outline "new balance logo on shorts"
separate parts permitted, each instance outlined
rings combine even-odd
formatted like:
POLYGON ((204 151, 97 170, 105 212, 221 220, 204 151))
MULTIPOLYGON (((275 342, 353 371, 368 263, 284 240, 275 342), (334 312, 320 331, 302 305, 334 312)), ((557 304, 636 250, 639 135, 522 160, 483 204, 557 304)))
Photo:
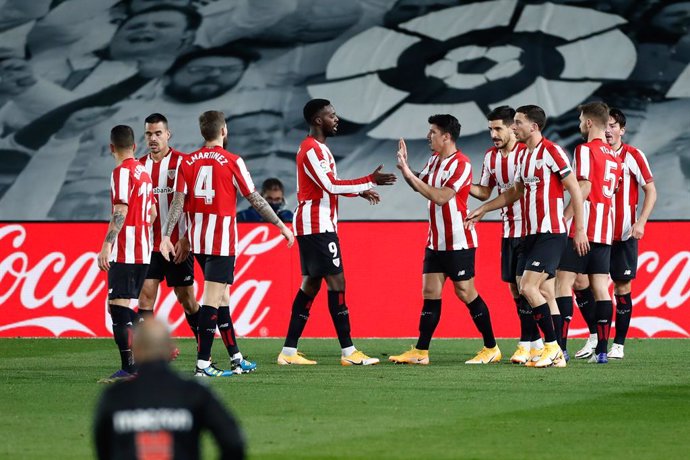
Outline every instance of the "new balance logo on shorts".
POLYGON ((184 281, 188 281, 192 279, 192 277, 193 276, 189 275, 185 277, 184 280, 184 281))
POLYGON ((541 262, 537 261, 533 261, 531 265, 537 267, 539 267, 541 264, 541 262))
POLYGON ((465 275, 466 271, 465 270, 461 270, 458 272, 458 276, 462 276, 465 275))
POLYGON ((624 273, 624 275, 629 275, 631 274, 631 270, 627 269, 629 270, 625 270, 624 273))

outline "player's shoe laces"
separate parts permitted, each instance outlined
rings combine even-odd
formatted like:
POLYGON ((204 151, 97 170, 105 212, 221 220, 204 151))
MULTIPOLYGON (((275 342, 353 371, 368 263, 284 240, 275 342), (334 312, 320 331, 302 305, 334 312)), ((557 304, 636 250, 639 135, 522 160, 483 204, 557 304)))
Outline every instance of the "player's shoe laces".
POLYGON ((243 359, 233 359, 231 363, 231 368, 232 372, 236 374, 240 374, 249 373, 255 371, 257 367, 257 364, 246 359, 242 358, 243 359))
POLYGON ((291 356, 280 353, 277 359, 277 364, 282 365, 313 365, 317 364, 317 361, 307 359, 303 353, 297 351, 297 354, 291 356))
POLYGON ((399 355, 395 355, 389 356, 388 360, 394 363, 399 364, 411 364, 428 365, 430 361, 429 360, 429 355, 428 350, 420 350, 412 346, 411 349, 399 355))
POLYGON ((602 364, 607 364, 608 362, 608 358, 607 353, 603 352, 605 353, 593 354, 588 361, 589 363, 602 364))
POLYGON ((565 367, 566 363, 564 358, 563 353, 560 347, 557 343, 552 343, 550 344, 546 344, 540 358, 536 363, 534 367, 539 368, 543 368, 552 366, 557 367, 565 367))
POLYGON ((518 364, 525 364, 529 361, 530 357, 530 349, 520 345, 518 345, 517 349, 513 354, 510 359, 511 363, 518 364))
POLYGON ((531 348, 530 351, 530 355, 529 359, 525 364, 526 367, 535 367, 536 364, 541 358, 542 353, 544 349, 542 348, 531 348))
POLYGON ((111 376, 98 380, 98 383, 109 384, 114 383, 119 381, 123 381, 133 379, 136 375, 136 374, 128 372, 120 368, 119 370, 112 374, 111 376))
POLYGON ((360 350, 357 350, 347 357, 343 356, 341 358, 341 365, 345 366, 358 365, 376 365, 381 361, 377 358, 372 358, 366 355, 360 350))
POLYGON ((611 359, 619 359, 619 360, 624 358, 624 345, 613 343, 612 347, 607 356, 611 359))
POLYGON ((498 346, 491 348, 483 347, 474 358, 466 361, 465 364, 481 364, 498 363, 502 359, 502 355, 498 346))
POLYGON ((233 374, 233 372, 229 370, 218 369, 215 365, 211 364, 205 368, 196 367, 195 371, 194 376, 199 377, 231 377, 233 374))
POLYGON ((579 350, 575 353, 575 358, 580 359, 584 359, 588 358, 593 355, 597 344, 597 337, 589 337, 586 342, 584 346, 579 350))

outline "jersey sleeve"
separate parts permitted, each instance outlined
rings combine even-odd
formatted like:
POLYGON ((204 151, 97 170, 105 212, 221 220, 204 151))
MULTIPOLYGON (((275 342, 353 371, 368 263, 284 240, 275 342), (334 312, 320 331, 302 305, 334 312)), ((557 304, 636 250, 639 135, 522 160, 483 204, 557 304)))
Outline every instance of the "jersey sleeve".
POLYGON ((442 182, 442 186, 452 188, 457 193, 463 185, 469 181, 471 181, 471 163, 464 161, 462 162, 458 161, 449 176, 446 180, 442 182))
POLYGON ((242 196, 247 196, 255 191, 255 187, 250 174, 242 158, 237 158, 234 169, 232 167, 233 179, 233 183, 242 196))
POLYGON ((111 176, 111 196, 113 207, 114 205, 123 204, 128 205, 129 203, 131 182, 130 177, 130 171, 126 168, 120 166, 114 169, 111 176))
POLYGON ((174 191, 186 194, 188 193, 187 185, 185 175, 185 168, 180 164, 177 168, 176 177, 174 185, 174 191))
POLYGON ((573 167, 576 172, 576 177, 578 181, 591 181, 591 158, 590 153, 591 151, 589 147, 585 145, 578 145, 575 150, 573 163, 573 167))
POLYGON ((554 144, 552 147, 544 149, 544 159, 551 171, 559 175, 562 180, 571 173, 571 166, 567 156, 560 146, 554 144))
POLYGON ((431 156, 425 165, 425 166, 421 172, 420 172, 418 177, 422 180, 426 182, 426 179, 429 174, 430 170, 433 160, 436 157, 432 156, 431 156))
POLYGON ((482 170, 479 185, 492 188, 496 186, 496 182, 495 175, 491 173, 490 165, 492 152, 488 151, 485 155, 483 164, 482 165, 482 170))
POLYGON ((635 149, 632 153, 633 158, 638 170, 634 171, 637 181, 642 187, 648 183, 653 181, 653 176, 649 164, 645 155, 641 150, 635 149))
POLYGON ((374 188, 374 184, 372 175, 368 175, 360 178, 347 180, 343 179, 338 179, 331 168, 328 160, 325 155, 317 146, 312 146, 306 153, 304 164, 306 174, 322 189, 328 193, 341 195, 350 194, 356 194, 374 188))

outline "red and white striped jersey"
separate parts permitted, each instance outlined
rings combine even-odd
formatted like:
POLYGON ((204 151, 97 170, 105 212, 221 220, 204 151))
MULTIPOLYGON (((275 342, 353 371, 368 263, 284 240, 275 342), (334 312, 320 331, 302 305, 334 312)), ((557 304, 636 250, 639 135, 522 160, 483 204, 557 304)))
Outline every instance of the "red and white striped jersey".
MULTIPOLYGON (((172 201, 174 193, 174 187, 178 166, 183 153, 170 148, 167 155, 158 162, 154 161, 152 155, 148 154, 138 159, 145 167, 153 183, 153 192, 156 197, 156 205, 157 217, 153 224, 153 251, 159 252, 162 233, 162 226, 167 220, 169 206, 172 201)), ((186 229, 186 223, 185 218, 181 217, 178 224, 173 231, 170 237, 173 246, 179 239, 181 234, 183 236, 186 229)))
POLYGON ((526 148, 515 177, 515 182, 523 182, 525 189, 523 215, 523 235, 528 235, 540 233, 566 233, 567 229, 563 218, 564 204, 564 188, 561 182, 572 170, 567 156, 561 147, 543 137, 538 145, 531 151, 526 148))
POLYGON ((464 229, 464 221, 467 215, 467 202, 472 181, 472 169, 469 159, 459 150, 444 159, 437 152, 433 153, 419 177, 423 181, 434 188, 450 187, 457 193, 448 202, 440 206, 430 201, 428 202, 429 218, 429 229, 427 247, 433 250, 443 251, 468 249, 478 247, 478 242, 476 232, 474 228, 470 230, 464 229))
POLYGON ((614 199, 614 218, 615 224, 613 237, 615 241, 626 240, 630 238, 632 225, 637 221, 637 208, 639 200, 639 187, 644 186, 654 180, 649 164, 644 153, 640 150, 632 146, 623 143, 621 147, 615 154, 620 159, 623 165, 623 171, 622 180, 614 199))
POLYGON ((225 256, 234 256, 237 242, 236 215, 237 190, 244 197, 255 191, 253 182, 244 162, 240 157, 225 150, 219 146, 202 148, 181 158, 174 190, 186 194, 184 209, 186 213, 188 237, 192 253, 225 256))
POLYGON ((111 177, 111 201, 113 206, 120 204, 127 204, 127 212, 123 226, 118 234, 109 259, 112 262, 132 264, 150 264, 152 244, 151 231, 151 209, 155 202, 152 190, 153 186, 150 178, 143 165, 133 158, 127 158, 113 170, 111 177))
MULTIPOLYGON (((575 150, 573 165, 576 172, 577 181, 589 181, 591 185, 590 191, 584 203, 584 223, 588 240, 594 243, 611 244, 613 239, 613 226, 614 222, 613 203, 613 196, 618 187, 622 172, 622 164, 611 147, 601 139, 595 139, 590 142, 578 145, 575 150)), ((575 226, 571 225, 569 236, 575 237, 575 226)))
MULTIPOLYGON (((485 154, 480 181, 480 185, 492 188, 497 186, 499 195, 513 187, 514 183, 515 173, 519 165, 520 157, 525 153, 526 145, 522 143, 516 143, 513 149, 504 156, 503 152, 495 147, 490 148, 485 154)), ((506 238, 512 237, 516 238, 522 236, 522 205, 520 199, 511 205, 501 208, 501 215, 503 219, 503 237, 506 238)))
POLYGON ((297 236, 337 231, 338 209, 338 195, 354 196, 375 186, 372 175, 368 175, 357 179, 345 180, 337 177, 335 160, 327 145, 318 141, 313 136, 307 136, 301 143, 296 157, 297 169, 297 194, 298 206, 293 218, 293 227, 297 236))

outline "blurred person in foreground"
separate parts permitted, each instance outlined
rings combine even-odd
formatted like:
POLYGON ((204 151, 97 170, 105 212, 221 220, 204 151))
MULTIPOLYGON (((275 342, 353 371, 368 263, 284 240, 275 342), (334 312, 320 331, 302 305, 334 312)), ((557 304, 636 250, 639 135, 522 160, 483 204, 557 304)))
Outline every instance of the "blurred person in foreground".
POLYGON ((222 459, 242 459, 245 455, 245 442, 237 422, 224 406, 209 389, 194 381, 182 378, 170 368, 167 361, 174 347, 166 325, 156 318, 137 325, 134 335, 133 348, 135 359, 139 364, 139 371, 136 377, 112 386, 104 392, 98 405, 94 422, 94 437, 97 459, 137 458, 196 459, 201 458, 199 438, 202 430, 208 429, 216 440, 222 459))

